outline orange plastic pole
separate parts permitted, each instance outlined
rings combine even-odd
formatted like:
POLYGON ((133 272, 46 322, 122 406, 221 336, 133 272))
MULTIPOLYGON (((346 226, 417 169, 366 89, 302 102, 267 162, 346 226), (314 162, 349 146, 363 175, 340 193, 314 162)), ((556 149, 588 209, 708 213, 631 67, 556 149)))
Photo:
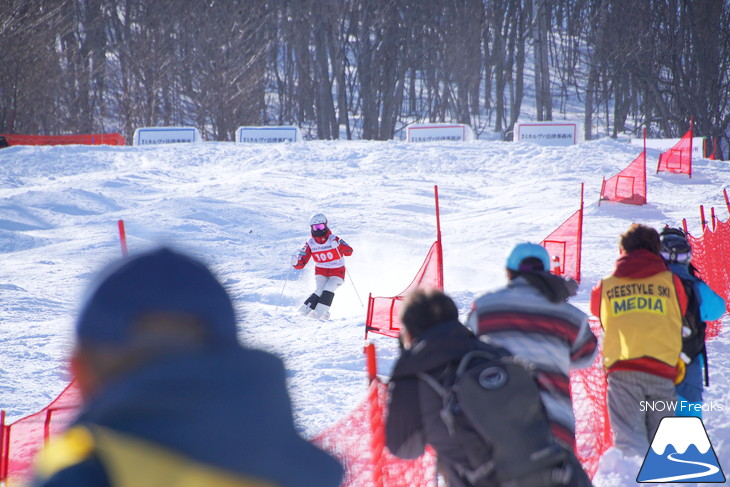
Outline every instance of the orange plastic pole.
POLYGON ((0 413, 0 482, 6 481, 7 475, 7 459, 8 452, 6 448, 6 443, 5 439, 6 435, 6 431, 5 418, 6 413, 3 409, 0 413))
POLYGON ((700 205, 700 212, 701 220, 702 232, 704 232, 706 228, 706 223, 707 223, 705 219, 704 209, 703 205, 700 205))
POLYGON ((366 361, 367 367, 368 377, 369 383, 376 379, 377 373, 377 368, 375 346, 371 343, 367 343, 364 349, 366 356, 366 361))
POLYGON ((702 205, 700 205, 700 221, 702 224, 702 232, 704 233, 707 222, 705 219, 705 207, 702 205))
POLYGON ((118 225, 120 240, 122 255, 127 257, 128 252, 127 245, 125 229, 124 222, 121 218, 118 222, 118 225))
POLYGON ((438 281, 437 285, 439 289, 443 291, 444 287, 443 264, 443 251, 441 237, 440 216, 440 212, 438 194, 438 186, 434 185, 435 204, 435 208, 437 229, 437 243, 438 241, 437 249, 438 271, 438 281))
MULTIPOLYGON (((577 240, 576 271, 576 281, 579 282, 581 281, 581 271, 582 249, 583 216, 584 210, 584 184, 582 181, 581 186, 581 196, 580 207, 579 220, 577 240)), ((564 266, 564 263, 561 264, 564 266)))

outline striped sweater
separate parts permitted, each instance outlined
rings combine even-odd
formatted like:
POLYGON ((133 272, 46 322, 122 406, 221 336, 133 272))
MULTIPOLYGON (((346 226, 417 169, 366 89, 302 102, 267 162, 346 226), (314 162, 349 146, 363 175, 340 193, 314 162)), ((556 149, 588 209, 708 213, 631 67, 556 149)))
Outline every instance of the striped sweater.
POLYGON ((597 341, 589 326, 587 315, 564 300, 555 299, 555 295, 568 294, 545 292, 549 287, 565 286, 563 279, 547 273, 531 273, 530 280, 518 275, 503 289, 483 295, 474 302, 466 325, 478 335, 487 337, 490 342, 505 348, 515 355, 532 364, 535 368, 542 398, 556 438, 569 448, 575 448, 575 421, 570 393, 569 369, 574 368, 584 368, 591 365, 597 352, 597 341))

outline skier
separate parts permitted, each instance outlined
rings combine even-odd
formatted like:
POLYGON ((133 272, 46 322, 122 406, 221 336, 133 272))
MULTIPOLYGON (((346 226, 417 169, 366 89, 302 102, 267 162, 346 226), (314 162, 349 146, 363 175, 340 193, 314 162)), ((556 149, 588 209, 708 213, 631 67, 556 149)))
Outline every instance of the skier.
POLYGON ((334 235, 328 227, 328 220, 324 214, 318 213, 312 216, 309 222, 311 233, 311 237, 297 254, 292 255, 292 264, 295 269, 304 269, 311 256, 315 263, 315 273, 316 289, 305 301, 299 309, 300 314, 324 320, 329 319, 329 310, 334 297, 334 291, 344 282, 345 274, 344 256, 351 256, 353 249, 345 241, 334 235))
POLYGON ((696 276, 695 269, 691 262, 692 250, 683 230, 666 226, 660 233, 662 247, 661 254, 670 271, 681 279, 687 295, 688 304, 683 323, 683 344, 681 357, 686 365, 685 377, 681 383, 677 385, 676 390, 680 402, 677 408, 677 416, 696 416, 702 418, 703 382, 708 385, 707 356, 705 341, 706 321, 718 320, 725 312, 725 300, 712 290, 703 280, 696 276))

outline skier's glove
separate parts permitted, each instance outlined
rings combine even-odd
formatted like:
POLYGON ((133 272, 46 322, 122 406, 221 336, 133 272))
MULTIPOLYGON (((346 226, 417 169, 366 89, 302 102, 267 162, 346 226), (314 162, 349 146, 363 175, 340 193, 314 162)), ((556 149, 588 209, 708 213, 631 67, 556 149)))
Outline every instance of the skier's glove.
POLYGON ((291 265, 295 266, 296 265, 299 263, 299 258, 297 254, 292 254, 291 257, 291 265))

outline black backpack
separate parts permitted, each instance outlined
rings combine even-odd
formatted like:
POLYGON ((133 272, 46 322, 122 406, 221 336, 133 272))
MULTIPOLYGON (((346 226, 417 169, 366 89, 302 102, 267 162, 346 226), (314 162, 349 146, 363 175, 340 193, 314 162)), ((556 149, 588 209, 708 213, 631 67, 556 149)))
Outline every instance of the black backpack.
POLYGON ((573 453, 567 451, 555 442, 531 367, 499 348, 480 342, 481 347, 466 353, 455 368, 445 374, 445 380, 440 381, 425 373, 418 374, 443 400, 441 415, 451 435, 463 448, 469 458, 469 464, 457 467, 459 474, 473 486, 519 486, 542 487, 591 485, 573 453))

